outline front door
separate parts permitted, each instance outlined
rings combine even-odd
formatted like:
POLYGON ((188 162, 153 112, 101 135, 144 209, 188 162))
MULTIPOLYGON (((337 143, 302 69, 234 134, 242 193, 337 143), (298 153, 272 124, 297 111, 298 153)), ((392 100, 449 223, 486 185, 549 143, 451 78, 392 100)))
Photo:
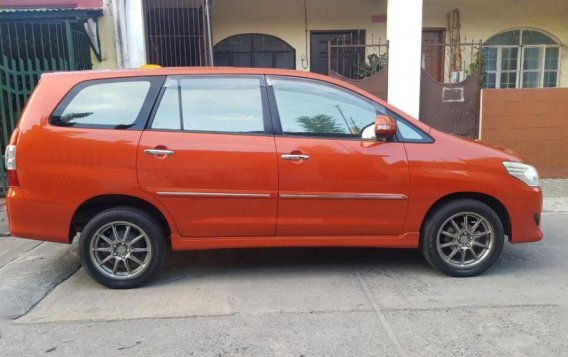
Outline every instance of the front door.
POLYGON ((328 63, 328 43, 330 42, 335 45, 342 45, 365 44, 365 30, 350 30, 348 31, 312 31, 310 39, 310 71, 322 74, 328 74, 328 66, 331 65, 331 69, 351 79, 354 66, 357 60, 364 60, 364 49, 360 48, 347 47, 339 49, 333 49, 330 61, 332 63, 328 63))
POLYGON ((275 136, 279 175, 279 202, 277 228, 277 235, 282 236, 308 235, 313 236, 395 235, 402 232, 408 199, 409 172, 403 143, 360 140, 363 128, 373 124, 377 113, 386 114, 384 108, 348 91, 318 81, 294 79, 282 77, 269 77, 268 82, 275 99, 282 135, 275 136))
POLYGON ((440 82, 444 82, 444 61, 445 47, 441 45, 445 43, 445 31, 442 29, 424 29, 422 35, 422 67, 430 77, 440 82))
POLYGON ((142 133, 137 156, 139 182, 142 188, 162 202, 173 216, 182 236, 191 237, 269 236, 275 235, 277 200, 277 167, 274 138, 265 134, 265 117, 268 109, 261 86, 262 77, 254 76, 182 76, 168 78, 159 103, 149 128, 142 133))

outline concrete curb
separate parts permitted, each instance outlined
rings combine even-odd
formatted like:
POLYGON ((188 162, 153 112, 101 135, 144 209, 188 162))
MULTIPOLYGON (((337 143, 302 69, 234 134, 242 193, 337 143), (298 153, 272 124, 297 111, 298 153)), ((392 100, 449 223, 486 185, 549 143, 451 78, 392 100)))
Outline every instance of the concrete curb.
POLYGON ((539 182, 543 192, 543 210, 546 212, 568 212, 568 179, 543 179, 539 182))
POLYGON ((10 236, 10 235, 8 228, 8 222, 6 209, 5 200, 4 198, 0 198, 0 236, 10 236))
POLYGON ((568 197, 545 197, 543 200, 543 211, 546 212, 568 212, 568 197))
POLYGON ((43 243, 0 268, 0 316, 11 319, 15 319, 25 314, 39 302, 54 288, 60 283, 78 270, 80 262, 76 245, 70 245, 50 243, 43 243))

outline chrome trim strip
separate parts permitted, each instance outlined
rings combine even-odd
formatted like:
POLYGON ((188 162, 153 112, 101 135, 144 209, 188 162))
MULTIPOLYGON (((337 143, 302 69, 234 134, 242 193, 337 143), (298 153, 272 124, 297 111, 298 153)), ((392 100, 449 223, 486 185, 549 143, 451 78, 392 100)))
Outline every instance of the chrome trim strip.
POLYGON ((182 192, 167 192, 161 191, 163 192, 157 192, 158 195, 165 196, 182 196, 205 197, 228 197, 247 198, 245 197, 254 198, 270 198, 271 195, 267 193, 233 193, 211 192, 190 192, 186 191, 182 192))
POLYGON ((329 199, 362 199, 385 200, 406 200, 408 197, 402 194, 383 194, 365 193, 360 194, 280 194, 279 197, 282 198, 306 198, 329 199))

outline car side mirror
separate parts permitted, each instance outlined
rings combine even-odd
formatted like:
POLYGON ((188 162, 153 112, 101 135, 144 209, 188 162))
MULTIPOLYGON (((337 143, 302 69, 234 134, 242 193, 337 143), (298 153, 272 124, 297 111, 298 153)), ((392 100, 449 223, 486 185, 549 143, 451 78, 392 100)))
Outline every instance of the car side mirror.
POLYGON ((388 139, 392 137, 396 134, 397 130, 397 126, 395 121, 390 116, 384 115, 377 115, 375 119, 375 124, 371 125, 364 129, 362 135, 362 139, 367 140, 388 139))
POLYGON ((396 123, 390 116, 384 115, 376 115, 374 127, 375 129, 375 134, 377 138, 390 138, 395 135, 397 131, 397 127, 396 123))

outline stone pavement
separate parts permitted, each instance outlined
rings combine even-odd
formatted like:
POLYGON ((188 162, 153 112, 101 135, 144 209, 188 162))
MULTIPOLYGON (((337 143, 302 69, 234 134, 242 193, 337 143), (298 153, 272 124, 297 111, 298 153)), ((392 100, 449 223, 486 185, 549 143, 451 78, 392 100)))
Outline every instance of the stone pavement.
POLYGON ((481 276, 463 279, 448 277, 431 269, 417 250, 328 248, 266 249, 243 249, 179 252, 170 255, 161 271, 150 284, 134 290, 110 290, 96 283, 81 269, 55 288, 27 314, 9 323, 0 339, 0 355, 5 356, 116 356, 164 355, 173 356, 405 356, 413 357, 478 356, 568 356, 568 274, 568 247, 565 243, 566 213, 545 213, 542 218, 545 240, 532 244, 506 244, 501 258, 494 267, 481 276))
POLYGON ((80 264, 76 246, 51 243, 32 240, 13 238, 9 233, 4 199, 1 199, 0 204, 0 318, 14 319, 26 313, 51 291, 57 285, 74 273, 78 269, 80 264))

